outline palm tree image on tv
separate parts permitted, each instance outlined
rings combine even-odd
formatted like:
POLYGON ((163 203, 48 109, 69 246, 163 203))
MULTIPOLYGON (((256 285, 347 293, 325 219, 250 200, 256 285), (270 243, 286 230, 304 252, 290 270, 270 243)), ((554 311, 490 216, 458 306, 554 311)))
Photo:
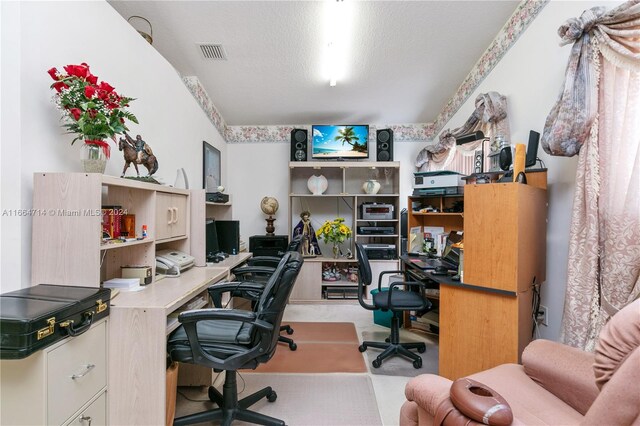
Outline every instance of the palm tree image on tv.
POLYGON ((338 135, 333 139, 336 141, 341 141, 343 145, 346 143, 352 146, 352 150, 358 152, 367 152, 367 141, 363 141, 363 145, 358 143, 360 139, 356 134, 352 126, 348 126, 338 130, 338 135))
POLYGON ((313 139, 312 140, 312 158, 319 159, 364 159, 368 158, 368 140, 369 130, 367 125, 314 125, 312 128, 313 139))

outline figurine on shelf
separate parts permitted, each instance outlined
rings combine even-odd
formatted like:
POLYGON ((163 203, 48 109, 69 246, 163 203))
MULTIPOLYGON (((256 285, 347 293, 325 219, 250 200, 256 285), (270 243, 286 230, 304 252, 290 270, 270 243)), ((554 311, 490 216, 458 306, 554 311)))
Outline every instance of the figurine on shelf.
POLYGON ((125 163, 121 176, 124 177, 127 170, 132 163, 139 178, 138 164, 144 165, 148 170, 148 175, 151 176, 158 170, 158 162, 149 145, 142 139, 140 135, 137 135, 135 140, 132 138, 125 132, 125 138, 119 138, 119 150, 123 152, 125 163))
POLYGON ((316 256, 320 256, 321 254, 317 239, 316 234, 311 223, 310 217, 311 215, 309 211, 303 211, 300 215, 301 220, 295 227, 293 231, 293 238, 300 236, 302 237, 302 248, 301 252, 303 256, 311 257, 316 256))

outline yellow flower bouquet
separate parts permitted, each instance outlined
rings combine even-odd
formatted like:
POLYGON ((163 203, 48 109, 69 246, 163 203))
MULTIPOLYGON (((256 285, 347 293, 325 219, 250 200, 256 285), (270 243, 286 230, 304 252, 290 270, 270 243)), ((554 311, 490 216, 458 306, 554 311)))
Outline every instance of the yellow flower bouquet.
POLYGON ((326 243, 332 243, 333 247, 334 257, 338 257, 339 251, 340 251, 338 245, 352 236, 352 230, 345 223, 345 218, 337 218, 332 221, 326 221, 316 232, 316 236, 321 239, 326 243))

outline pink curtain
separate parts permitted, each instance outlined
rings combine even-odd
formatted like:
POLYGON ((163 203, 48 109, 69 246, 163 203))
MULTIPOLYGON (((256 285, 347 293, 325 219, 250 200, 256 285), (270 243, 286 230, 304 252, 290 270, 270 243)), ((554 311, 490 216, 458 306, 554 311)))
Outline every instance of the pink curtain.
POLYGON ((576 40, 567 69, 567 79, 560 97, 547 119, 543 141, 544 150, 554 155, 579 155, 570 237, 567 284, 561 338, 567 344, 589 350, 594 348, 600 329, 612 315, 640 295, 640 3, 635 0, 627 2, 607 13, 602 7, 590 9, 579 18, 570 20, 558 30, 563 38, 576 40))

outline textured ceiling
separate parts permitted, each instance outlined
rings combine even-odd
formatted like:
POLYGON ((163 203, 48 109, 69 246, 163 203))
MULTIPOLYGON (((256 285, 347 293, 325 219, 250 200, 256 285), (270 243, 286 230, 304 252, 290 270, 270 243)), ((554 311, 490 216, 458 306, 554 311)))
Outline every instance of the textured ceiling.
MULTIPOLYGON (((109 1, 125 19, 133 15, 145 16, 153 26, 153 46, 184 76, 198 77, 228 125, 266 125, 322 123, 421 123, 433 121, 518 5, 519 1, 371 1, 349 2, 349 36, 343 74, 335 87, 330 87, 324 64, 326 41, 326 1, 109 1), (203 60, 197 45, 204 42, 222 43, 228 56, 228 61, 203 60)), ((132 20, 136 28, 148 31, 143 22, 132 20)))

